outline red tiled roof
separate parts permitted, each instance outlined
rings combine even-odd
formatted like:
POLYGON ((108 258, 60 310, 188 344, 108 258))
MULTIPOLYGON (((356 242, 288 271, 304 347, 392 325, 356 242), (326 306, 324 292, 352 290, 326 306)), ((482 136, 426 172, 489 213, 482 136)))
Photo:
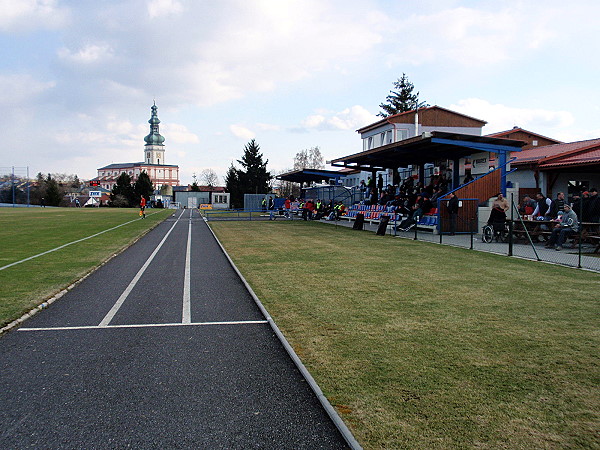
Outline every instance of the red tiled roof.
MULTIPOLYGON (((551 163, 554 164, 558 163, 557 158, 564 160, 568 157, 572 157, 576 155, 589 155, 591 150, 593 152, 600 148, 600 139, 592 139, 592 140, 573 142, 530 148, 514 154, 516 160, 512 163, 516 165, 525 164, 542 164, 546 165, 551 163)), ((600 162, 600 159, 595 162, 600 162)))
POLYGON ((581 153, 578 153, 567 156, 560 158, 553 159, 540 165, 541 168, 546 168, 568 166, 573 166, 595 164, 600 164, 600 147, 581 153))

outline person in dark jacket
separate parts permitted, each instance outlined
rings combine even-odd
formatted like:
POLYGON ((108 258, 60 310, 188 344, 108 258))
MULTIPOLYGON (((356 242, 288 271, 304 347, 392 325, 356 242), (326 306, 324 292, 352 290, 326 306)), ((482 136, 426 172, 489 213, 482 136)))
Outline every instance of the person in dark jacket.
POLYGON ((447 207, 450 218, 450 234, 451 236, 455 235, 456 229, 457 215, 458 217, 459 202, 457 197, 455 193, 451 191, 450 195, 450 199, 447 204, 447 207))

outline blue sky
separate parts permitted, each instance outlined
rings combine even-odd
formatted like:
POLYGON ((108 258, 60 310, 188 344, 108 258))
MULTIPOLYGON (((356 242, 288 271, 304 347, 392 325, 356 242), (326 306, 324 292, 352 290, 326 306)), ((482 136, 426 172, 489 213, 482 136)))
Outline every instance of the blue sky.
POLYGON ((30 173, 74 173, 84 179, 95 177, 97 168, 113 162, 141 162, 152 102, 156 99, 166 150, 166 164, 179 164, 181 183, 192 183, 192 175, 211 167, 222 180, 230 164, 241 157, 245 143, 255 137, 273 174, 292 167, 295 153, 318 145, 326 160, 361 151, 361 141, 355 130, 373 121, 393 82, 405 72, 424 101, 486 120, 485 135, 518 126, 558 140, 573 141, 600 137, 599 42, 597 35, 600 2, 589 0, 502 1, 266 0, 120 0, 116 1, 0 0, 0 68, 3 150, 1 167, 29 167, 30 173))

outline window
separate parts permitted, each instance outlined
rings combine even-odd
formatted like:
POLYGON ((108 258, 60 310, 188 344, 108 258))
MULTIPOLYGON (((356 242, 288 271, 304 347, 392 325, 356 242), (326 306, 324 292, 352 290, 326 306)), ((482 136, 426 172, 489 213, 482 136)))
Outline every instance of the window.
POLYGON ((373 137, 369 137, 368 140, 368 149, 372 149, 373 147, 373 137))
POLYGON ((408 138, 408 129, 398 129, 396 130, 397 136, 397 141, 400 141, 408 138))
POLYGON ((538 140, 533 140, 532 143, 533 146, 538 146, 538 140))

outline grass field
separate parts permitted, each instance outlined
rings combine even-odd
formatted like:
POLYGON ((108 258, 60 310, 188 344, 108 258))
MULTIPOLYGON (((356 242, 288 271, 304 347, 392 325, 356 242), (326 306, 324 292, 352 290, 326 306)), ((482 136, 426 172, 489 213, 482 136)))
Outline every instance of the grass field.
POLYGON ((600 274, 446 246, 442 246, 315 223, 278 221, 274 222, 213 222, 209 223, 237 265, 335 407, 365 448, 600 448, 600 294, 600 274))
POLYGON ((131 221, 133 222, 84 241, 63 248, 59 250, 5 269, 0 271, 0 327, 10 322, 83 276, 115 253, 128 246, 141 235, 174 212, 167 210, 149 210, 145 220, 139 220, 137 209, 97 208, 0 208, 0 267, 4 266, 131 221))

